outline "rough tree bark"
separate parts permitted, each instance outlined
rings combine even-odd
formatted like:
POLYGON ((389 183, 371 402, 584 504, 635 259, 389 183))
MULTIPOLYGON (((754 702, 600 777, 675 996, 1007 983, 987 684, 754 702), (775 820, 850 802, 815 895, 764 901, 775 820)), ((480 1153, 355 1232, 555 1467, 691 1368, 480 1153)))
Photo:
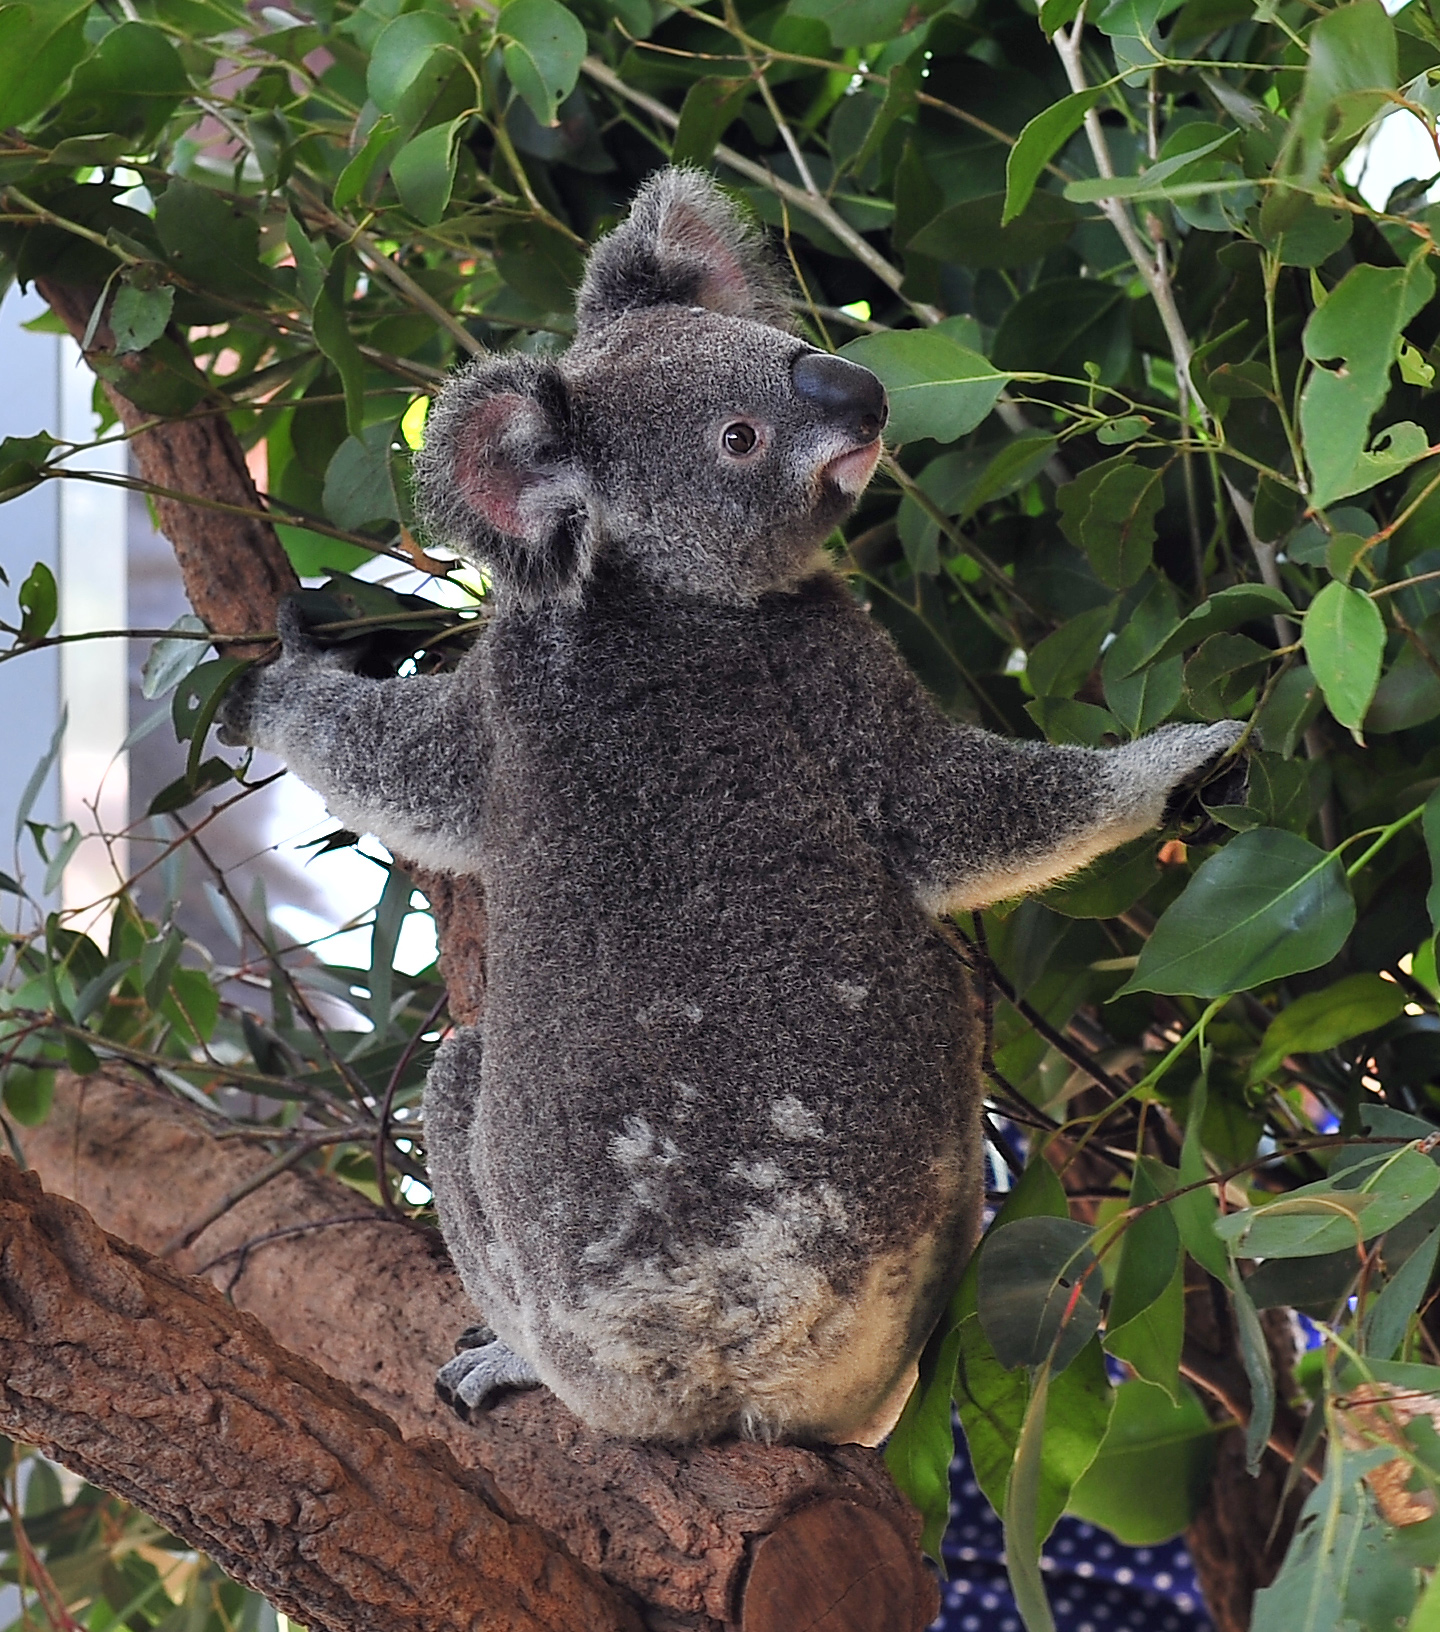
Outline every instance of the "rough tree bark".
MULTIPOLYGON (((934 1584, 917 1566, 915 1515, 898 1496, 877 1454, 857 1446, 817 1450, 746 1443, 680 1450, 618 1442, 590 1432, 544 1391, 509 1397, 468 1427, 439 1405, 430 1382, 454 1335, 473 1316, 455 1273, 430 1233, 392 1221, 337 1180, 294 1169, 245 1196, 167 1261, 174 1270, 203 1274, 288 1348, 316 1363, 397 1424, 408 1440, 433 1435, 466 1468, 483 1470, 519 1511, 559 1537, 571 1554, 639 1602, 651 1628, 772 1627, 779 1632, 813 1624, 817 1632, 911 1632, 934 1614, 934 1584), (849 1549, 825 1560, 825 1586, 806 1619, 788 1618, 753 1594, 765 1591, 761 1561, 804 1560, 821 1509, 849 1549), (844 1611, 827 1621, 819 1612, 849 1594, 844 1611)), ((24 1135, 24 1153, 46 1186, 83 1204, 104 1229, 152 1251, 185 1236, 219 1198, 240 1193, 271 1160, 254 1142, 225 1136, 224 1123, 126 1077, 107 1072, 84 1079, 61 1074, 51 1119, 24 1135)))

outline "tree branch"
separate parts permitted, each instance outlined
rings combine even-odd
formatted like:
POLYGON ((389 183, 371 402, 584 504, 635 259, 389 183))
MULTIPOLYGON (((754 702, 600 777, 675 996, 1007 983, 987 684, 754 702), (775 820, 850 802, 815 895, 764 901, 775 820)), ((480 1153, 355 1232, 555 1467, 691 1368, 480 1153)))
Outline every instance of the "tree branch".
MULTIPOLYGON (((431 1378, 474 1313, 433 1232, 397 1224, 338 1181, 298 1168, 280 1175, 218 1219, 170 1262, 180 1272, 200 1267, 290 1350, 323 1367, 412 1439, 439 1438, 461 1466, 486 1473, 519 1513, 559 1537, 572 1555, 641 1602, 648 1627, 709 1632, 739 1624, 745 1631, 918 1632, 936 1612, 936 1589, 918 1555, 918 1518, 899 1497, 878 1454, 856 1445, 817 1449, 738 1442, 680 1449, 610 1440, 588 1430, 545 1390, 511 1396, 467 1426, 435 1400, 431 1378), (751 1585, 763 1552, 795 1563, 808 1541, 801 1517, 821 1506, 843 1526, 825 1557, 824 1589, 850 1581, 874 1596, 873 1618, 825 1621, 808 1599, 808 1616, 765 1620, 783 1606, 754 1599, 751 1585), (373 1222, 332 1223, 361 1212, 373 1222), (300 1234, 297 1225, 332 1224, 300 1234), (249 1243, 240 1274, 235 1257, 249 1243)), ((251 1142, 218 1137, 224 1124, 114 1072, 81 1079, 61 1073, 50 1120, 24 1134, 24 1152, 50 1190, 61 1189, 89 1208, 100 1225, 152 1248, 204 1211, 207 1198, 238 1189, 271 1158, 251 1142)))
POLYGON ((0 1427, 130 1501, 291 1615, 322 1632, 465 1632, 488 1625, 520 1632, 638 1632, 639 1618, 586 1570, 557 1552, 538 1526, 508 1517, 487 1478, 463 1471, 438 1443, 406 1444, 397 1427, 311 1363, 283 1350, 257 1321, 234 1310, 216 1290, 105 1234, 73 1201, 44 1194, 38 1180, 0 1157, 0 1427))

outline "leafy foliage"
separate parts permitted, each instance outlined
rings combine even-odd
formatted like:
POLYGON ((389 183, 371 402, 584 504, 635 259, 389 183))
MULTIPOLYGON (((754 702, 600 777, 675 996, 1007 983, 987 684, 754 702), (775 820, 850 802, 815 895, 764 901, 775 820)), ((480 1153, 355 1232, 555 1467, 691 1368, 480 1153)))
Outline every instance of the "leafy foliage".
MULTIPOLYGON (((1089 745, 1129 739, 1168 719, 1246 718, 1251 768, 1182 813, 1182 837, 1139 841, 1060 888, 960 925, 991 997, 994 1107, 1026 1134, 1030 1161, 934 1341, 888 1455, 939 1542, 954 1397, 986 1492, 1005 1515, 1031 1632, 1048 1623, 1033 1548, 1066 1503, 1138 1537, 1158 1534, 1142 1471, 1165 1457, 1172 1530, 1204 1495, 1209 1443, 1178 1365, 1187 1258, 1230 1288, 1252 1386, 1251 1453, 1261 1454, 1277 1389, 1257 1311, 1290 1303, 1323 1321, 1313 1409, 1333 1458, 1256 1625, 1393 1624, 1440 1553, 1431 1525, 1396 1525, 1375 1510, 1365 1454, 1336 1455, 1344 1391, 1396 1358, 1434 1355, 1427 1313, 1439 1212, 1430 1139, 1440 1115, 1440 985, 1435 954, 1440 766, 1440 309, 1431 257, 1440 216, 1416 183, 1371 208, 1344 176, 1378 119, 1402 104, 1435 135, 1440 103, 1440 10, 1429 1, 1246 5, 913 0, 510 1, 496 10, 413 0, 305 0, 256 12, 227 0, 136 0, 119 15, 80 0, 0 5, 0 274, 103 288, 115 344, 94 366, 159 417, 218 407, 268 469, 266 501, 331 639, 364 640, 372 673, 450 661, 484 584, 414 548, 406 474, 428 397, 458 358, 482 348, 543 349, 569 333, 581 255, 652 166, 674 156, 710 165, 775 233, 804 290, 796 315, 809 336, 874 368, 891 388, 893 452, 834 554, 945 709, 998 731, 1089 745), (445 580, 434 595, 409 596, 352 574, 377 557, 445 580), (1101 1347, 1132 1374, 1112 1389, 1101 1347)), ((375 915, 371 967, 344 970, 286 957, 264 911, 212 879, 223 957, 118 899, 106 945, 53 916, 14 939, 3 1027, 4 1106, 18 1126, 44 1117, 53 1069, 130 1059, 189 1096, 245 1086, 283 1108, 265 1121, 277 1144, 379 1193, 374 1153, 419 1184, 419 1155, 376 1110, 412 1105, 438 1021, 439 981, 391 967, 409 882, 390 872, 375 915), (352 1005, 348 1028, 318 1018, 321 993, 352 1005)), ((203 790, 243 796, 246 768, 210 751, 207 730, 234 665, 191 624, 157 645, 146 680, 191 748, 184 778, 155 796, 156 815, 185 811, 203 790)), ((43 427, 0 446, 0 500, 65 476, 68 447, 43 427)), ((17 591, 5 660, 54 641, 55 586, 38 567, 17 591)), ((52 880, 79 835, 27 826, 52 880)), ((34 1545, 56 1564, 92 1533, 79 1518, 34 1545)), ((1433 1486, 1428 1441, 1411 1432, 1389 1448, 1433 1486)), ((151 1620, 105 1586, 109 1617, 151 1620)))

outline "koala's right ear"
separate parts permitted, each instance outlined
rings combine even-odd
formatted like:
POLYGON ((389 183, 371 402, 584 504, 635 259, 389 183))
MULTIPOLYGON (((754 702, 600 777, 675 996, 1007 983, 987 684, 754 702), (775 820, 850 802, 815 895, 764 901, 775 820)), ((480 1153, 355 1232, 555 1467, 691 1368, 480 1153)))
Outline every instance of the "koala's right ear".
POLYGON ((763 243, 717 184, 695 168, 669 167, 652 176, 637 193, 627 219, 593 248, 577 301, 577 325, 581 335, 626 312, 658 305, 696 306, 785 328, 790 325, 784 289, 763 243))
POLYGON ((575 598, 589 571, 593 550, 584 472, 576 455, 564 382, 556 365, 543 359, 516 355, 479 360, 452 377, 427 416, 424 446, 414 464, 417 507, 428 531, 486 569, 497 586, 531 607, 575 598))

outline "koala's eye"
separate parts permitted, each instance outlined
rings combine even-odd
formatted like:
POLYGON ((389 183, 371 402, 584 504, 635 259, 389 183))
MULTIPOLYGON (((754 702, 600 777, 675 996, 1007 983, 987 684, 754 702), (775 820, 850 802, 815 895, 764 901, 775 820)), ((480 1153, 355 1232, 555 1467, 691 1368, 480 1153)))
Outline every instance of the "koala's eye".
POLYGON ((722 445, 726 452, 739 458, 748 454, 755 448, 758 439, 755 429, 745 422, 735 422, 725 427, 721 439, 722 445))

